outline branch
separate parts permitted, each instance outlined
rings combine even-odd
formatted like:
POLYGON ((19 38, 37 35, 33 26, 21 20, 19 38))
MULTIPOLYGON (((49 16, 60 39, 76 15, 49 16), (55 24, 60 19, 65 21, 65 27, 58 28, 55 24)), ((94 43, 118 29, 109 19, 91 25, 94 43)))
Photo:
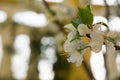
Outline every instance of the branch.
MULTIPOLYGON (((44 0, 42 0, 46 8, 52 16, 55 16, 56 14, 50 7, 48 3, 44 0)), ((66 34, 66 33, 63 27, 64 25, 64 24, 60 22, 60 21, 56 19, 55 21, 54 19, 54 23, 58 25, 60 30, 65 34, 66 34)))
POLYGON ((116 50, 120 50, 120 46, 116 45, 114 46, 116 50))
POLYGON ((107 66, 108 68, 107 64, 107 60, 106 57, 107 59, 106 55, 107 56, 104 52, 103 56, 104 58, 104 66, 106 70, 106 79, 104 80, 108 80, 109 72, 108 74, 108 69, 107 66))
POLYGON ((57 14, 50 8, 50 7, 48 3, 44 0, 42 0, 47 10, 54 16, 57 14))
POLYGON ((90 80, 95 80, 95 79, 92 72, 91 71, 88 67, 85 61, 85 58, 83 61, 83 65, 86 71, 87 71, 90 78, 90 80))
POLYGON ((117 4, 117 8, 116 12, 118 17, 120 17, 120 10, 119 12, 120 8, 120 5, 119 0, 116 0, 117 4))
POLYGON ((104 0, 105 5, 106 9, 106 15, 105 15, 107 19, 108 20, 109 20, 110 12, 110 8, 106 0, 104 0))

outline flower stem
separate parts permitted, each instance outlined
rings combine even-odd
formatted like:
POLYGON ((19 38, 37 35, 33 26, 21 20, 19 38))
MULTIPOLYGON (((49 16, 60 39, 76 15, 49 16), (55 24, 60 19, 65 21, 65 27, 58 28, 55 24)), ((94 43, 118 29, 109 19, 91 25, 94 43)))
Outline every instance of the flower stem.
POLYGON ((86 61, 85 63, 85 58, 83 61, 83 65, 88 74, 90 78, 90 80, 95 80, 95 79, 92 72, 91 71, 88 67, 86 61))
POLYGON ((91 46, 86 46, 82 48, 77 51, 81 51, 85 49, 90 47, 91 46))

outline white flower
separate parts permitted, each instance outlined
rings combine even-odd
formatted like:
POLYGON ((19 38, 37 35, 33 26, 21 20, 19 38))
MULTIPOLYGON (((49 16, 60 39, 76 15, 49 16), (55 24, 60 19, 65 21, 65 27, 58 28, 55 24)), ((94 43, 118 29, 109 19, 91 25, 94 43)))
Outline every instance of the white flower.
POLYGON ((76 31, 75 27, 71 24, 66 25, 64 27, 68 29, 69 31, 70 29, 68 36, 67 35, 68 40, 72 40, 75 36, 76 35, 76 31))
POLYGON ((97 53, 101 51, 104 39, 103 35, 102 37, 102 32, 99 30, 94 30, 96 31, 92 31, 90 34, 90 38, 91 38, 89 45, 91 46, 92 51, 97 53))
POLYGON ((72 62, 72 63, 76 62, 76 66, 79 66, 81 63, 83 59, 83 55, 85 50, 83 50, 79 52, 78 50, 84 47, 85 47, 85 45, 81 40, 77 39, 71 42, 68 40, 65 41, 64 46, 64 51, 68 53, 68 60, 67 58, 68 62, 72 62))
POLYGON ((107 59, 106 57, 107 61, 106 59, 107 63, 110 77, 110 80, 115 80, 115 78, 118 74, 118 72, 116 62, 116 51, 113 43, 108 41, 106 43, 106 53, 107 59))
POLYGON ((80 24, 78 26, 78 31, 80 35, 85 35, 91 32, 91 30, 86 26, 88 25, 80 24))
POLYGON ((107 37, 109 37, 115 40, 118 45, 119 45, 120 41, 120 32, 110 31, 109 31, 107 35, 107 37))
POLYGON ((107 40, 106 49, 106 53, 110 54, 114 54, 116 51, 113 43, 108 41, 107 40))
POLYGON ((67 60, 69 61, 67 62, 72 62, 72 63, 76 62, 76 66, 80 66, 83 60, 83 54, 81 54, 77 51, 73 52, 75 53, 70 53, 69 56, 70 56, 67 60))
POLYGON ((75 27, 71 24, 68 24, 63 27, 66 28, 70 30, 71 31, 76 31, 75 27))
POLYGON ((117 37, 117 34, 113 31, 109 31, 107 35, 108 37, 115 38, 117 37))
POLYGON ((72 52, 76 51, 78 46, 79 46, 77 42, 75 41, 70 42, 69 40, 66 40, 64 44, 64 51, 67 52, 72 52))
POLYGON ((70 30, 68 35, 67 38, 67 39, 64 44, 64 51, 68 53, 68 57, 69 56, 67 60, 69 61, 67 62, 70 62, 75 63, 76 61, 76 66, 79 66, 82 62, 83 58, 83 54, 80 54, 80 52, 78 52, 78 48, 79 49, 82 47, 80 46, 84 47, 82 42, 80 41, 82 40, 77 39, 71 42, 72 39, 75 38, 76 34, 76 30, 77 31, 73 25, 71 24, 69 24, 64 27, 67 28, 69 30, 70 30))

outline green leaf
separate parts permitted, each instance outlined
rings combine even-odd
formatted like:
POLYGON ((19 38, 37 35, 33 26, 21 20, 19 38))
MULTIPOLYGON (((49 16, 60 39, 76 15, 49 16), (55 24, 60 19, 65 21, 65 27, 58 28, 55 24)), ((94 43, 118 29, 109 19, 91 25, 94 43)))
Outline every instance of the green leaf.
POLYGON ((85 6, 91 11, 90 5, 85 6))
POLYGON ((91 26, 93 23, 93 15, 90 8, 90 5, 89 5, 84 8, 78 8, 78 12, 79 18, 82 22, 84 24, 91 26))

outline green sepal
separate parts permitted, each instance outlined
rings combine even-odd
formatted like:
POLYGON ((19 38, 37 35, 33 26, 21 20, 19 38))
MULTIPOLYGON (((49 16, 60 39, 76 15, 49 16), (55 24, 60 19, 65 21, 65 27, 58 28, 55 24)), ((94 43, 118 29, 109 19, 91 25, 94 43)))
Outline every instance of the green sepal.
POLYGON ((79 51, 81 52, 83 50, 90 47, 91 46, 86 46, 78 50, 79 51))
POLYGON ((71 21, 73 26, 77 29, 78 25, 80 25, 75 21, 71 21))
POLYGON ((77 29, 78 25, 83 23, 80 21, 82 20, 76 19, 78 20, 72 20, 71 22, 73 26, 77 29))
POLYGON ((116 44, 116 43, 115 39, 114 39, 110 37, 109 37, 106 39, 114 44, 116 44))
POLYGON ((76 34, 74 38, 69 41, 71 42, 77 39, 81 39, 82 36, 78 34, 80 33, 77 31, 76 30, 76 34))

